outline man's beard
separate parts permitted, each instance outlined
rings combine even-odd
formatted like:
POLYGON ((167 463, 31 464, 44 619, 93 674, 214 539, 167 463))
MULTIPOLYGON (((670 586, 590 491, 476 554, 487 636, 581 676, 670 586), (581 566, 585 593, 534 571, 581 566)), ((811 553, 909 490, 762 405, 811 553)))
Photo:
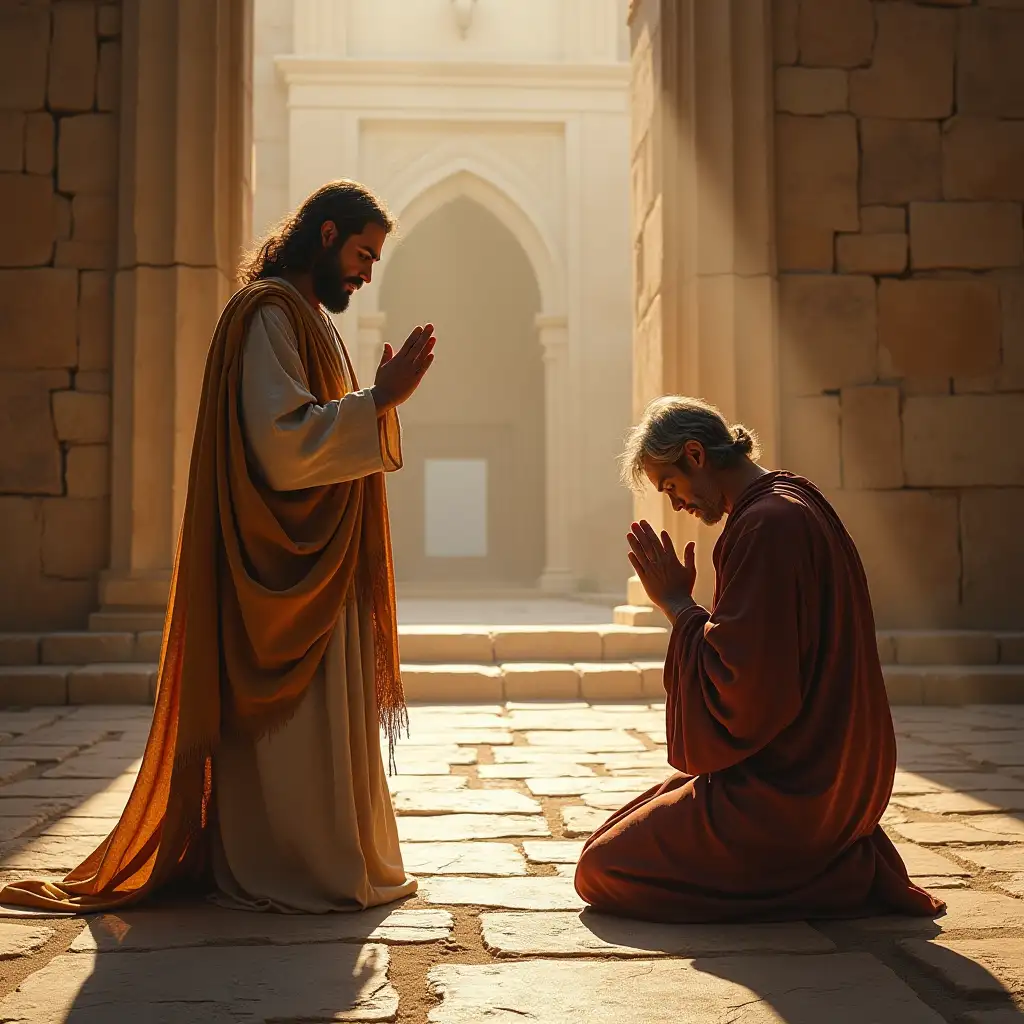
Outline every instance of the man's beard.
POLYGON ((341 313, 348 307, 351 295, 345 286, 350 284, 358 288, 362 282, 360 278, 342 278, 340 270, 340 247, 336 244, 321 252, 314 262, 311 272, 313 289, 318 301, 332 313, 341 313))
POLYGON ((690 503, 697 518, 706 525, 714 526, 725 516, 725 503, 721 495, 713 499, 707 496, 700 496, 690 503))
POLYGON ((697 512, 697 517, 706 525, 713 526, 720 522, 724 515, 724 509, 707 509, 702 507, 697 512))

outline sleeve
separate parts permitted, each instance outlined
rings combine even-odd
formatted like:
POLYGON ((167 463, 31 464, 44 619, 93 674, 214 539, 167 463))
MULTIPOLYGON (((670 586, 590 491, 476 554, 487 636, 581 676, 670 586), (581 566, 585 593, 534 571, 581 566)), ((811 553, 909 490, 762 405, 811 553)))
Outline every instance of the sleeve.
POLYGON ((685 610, 674 623, 665 669, 667 727, 669 763, 679 771, 699 775, 727 769, 751 757, 775 739, 798 716, 803 700, 801 665, 801 594, 812 594, 810 551, 803 521, 798 512, 762 514, 753 509, 744 514, 752 518, 723 549, 718 600, 711 614, 698 606, 685 610))
POLYGON ((294 337, 285 313, 272 305, 256 310, 249 327, 243 354, 242 381, 242 417, 250 454, 271 487, 281 491, 333 484, 401 467, 401 437, 397 416, 378 417, 372 394, 368 389, 352 392, 339 400, 320 405, 309 391, 294 337))

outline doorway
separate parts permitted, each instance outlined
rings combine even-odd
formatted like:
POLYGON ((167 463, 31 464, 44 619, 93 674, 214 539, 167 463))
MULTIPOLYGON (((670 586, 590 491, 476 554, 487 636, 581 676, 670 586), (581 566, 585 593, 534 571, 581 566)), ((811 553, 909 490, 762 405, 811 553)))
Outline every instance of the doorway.
POLYGON ((540 292, 532 266, 516 238, 487 208, 462 196, 442 206, 418 224, 407 238, 399 239, 381 286, 380 309, 386 316, 384 336, 397 348, 415 325, 432 321, 438 339, 437 358, 421 388, 402 408, 405 466, 387 479, 397 581, 401 583, 448 583, 534 587, 543 570, 545 547, 545 464, 544 367, 534 319, 540 309, 540 292))

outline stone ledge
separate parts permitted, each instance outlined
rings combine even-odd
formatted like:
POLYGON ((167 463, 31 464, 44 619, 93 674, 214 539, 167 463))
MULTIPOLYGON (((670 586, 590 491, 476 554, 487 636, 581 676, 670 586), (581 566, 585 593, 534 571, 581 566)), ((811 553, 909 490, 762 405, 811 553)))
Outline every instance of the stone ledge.
POLYGON ((885 665, 883 669, 887 692, 892 705, 914 705, 1015 704, 1024 702, 1024 666, 1008 665, 977 665, 959 666, 937 665, 885 665))
POLYGON ((473 663, 488 663, 494 660, 493 640, 490 631, 484 626, 417 626, 399 628, 399 644, 402 658, 411 663, 424 663, 461 661, 473 663))
POLYGON ((86 632, 49 633, 42 636, 40 658, 41 664, 64 665, 84 665, 100 663, 127 662, 132 659, 135 646, 135 635, 127 632, 86 632))
POLYGON ((109 632, 141 632, 162 630, 165 616, 163 610, 151 609, 110 608, 90 613, 89 626, 90 631, 109 632))
POLYGON ((558 699, 577 699, 580 695, 580 672, 576 666, 558 663, 503 663, 501 667, 504 686, 504 696, 507 700, 558 699))
POLYGON ((630 663, 580 663, 575 666, 580 673, 581 683, 581 695, 586 700, 602 700, 639 699, 643 692, 643 681, 642 672, 636 664, 630 663))
POLYGON ((38 664, 40 657, 40 648, 41 634, 27 633, 1 633, 0 638, 0 666, 24 666, 38 664))
POLYGON ((143 631, 136 634, 133 655, 131 660, 137 662, 155 662, 159 661, 163 635, 162 630, 143 631))
MULTIPOLYGON (((609 623, 577 626, 534 626, 510 627, 487 625, 421 626, 399 626, 401 656, 406 664, 467 664, 531 663, 547 661, 626 662, 638 659, 662 658, 667 648, 668 631, 662 628, 634 628, 609 623)), ((162 628, 133 628, 152 625, 149 613, 109 612, 93 613, 90 631, 34 633, 0 633, 0 664, 85 664, 158 660, 162 638, 162 628)))
POLYGON ((71 670, 68 676, 68 704, 151 704, 155 695, 157 668, 152 664, 126 663, 89 665, 71 670))
POLYGON ((501 670, 493 665, 402 665, 402 677, 407 699, 422 701, 435 700, 464 702, 501 700, 503 695, 503 683, 501 670))
POLYGON ((885 653, 891 653, 891 663, 906 665, 990 665, 1001 662, 1001 636, 1008 637, 1007 647, 1012 650, 1012 638, 1023 634, 1003 634, 978 630, 920 631, 900 631, 880 632, 880 654, 885 643, 885 653))
POLYGON ((671 632, 663 625, 644 626, 639 624, 624 625, 614 624, 599 627, 602 639, 602 655, 605 662, 627 661, 639 658, 665 657, 671 632))
MULTIPOLYGON (((662 627, 639 627, 616 624, 597 624, 577 627, 416 626, 402 626, 399 630, 402 656, 405 664, 458 664, 615 663, 656 662, 664 657, 670 633, 662 627)), ((119 662, 149 662, 158 660, 163 629, 133 629, 123 628, 74 632, 24 633, 0 633, 0 665, 78 665, 119 662)), ((883 665, 920 666, 947 666, 1024 665, 1024 631, 965 630, 921 631, 914 630, 882 631, 877 633, 879 655, 883 665)))
MULTIPOLYGON (((404 663, 402 668, 407 698, 413 702, 489 702, 529 700, 568 700, 627 701, 664 699, 662 660, 576 661, 553 659, 546 661, 489 663, 404 663)), ((0 706, 55 704, 149 704, 154 699, 158 665, 153 657, 139 660, 78 665, 29 664, 0 666, 0 706)), ((1024 664, 954 665, 926 664, 885 664, 882 668, 891 705, 1024 704, 1024 664)))
POLYGON ((70 668, 61 666, 35 666, 0 666, 0 706, 7 707, 18 706, 63 705, 68 703, 68 688, 67 679, 70 668))
POLYGON ((494 659, 499 662, 532 661, 600 661, 602 657, 602 639, 598 628, 590 626, 570 627, 548 627, 539 625, 495 628, 492 633, 494 646, 494 659))

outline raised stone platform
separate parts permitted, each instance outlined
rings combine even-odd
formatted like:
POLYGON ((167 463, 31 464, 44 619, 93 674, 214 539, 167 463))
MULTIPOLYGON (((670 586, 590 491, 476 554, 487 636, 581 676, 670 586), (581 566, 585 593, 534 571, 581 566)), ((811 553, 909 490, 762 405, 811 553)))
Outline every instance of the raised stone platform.
MULTIPOLYGON (((412 701, 483 701, 557 699, 615 700, 656 699, 663 694, 662 667, 669 634, 665 628, 594 623, 578 625, 403 625, 399 630, 406 693, 412 701)), ((153 700, 162 635, 159 630, 29 634, 0 634, 0 706, 112 703, 149 703, 153 700)), ((1024 634, 988 631, 879 632, 877 643, 892 704, 1024 703, 1024 634)))

